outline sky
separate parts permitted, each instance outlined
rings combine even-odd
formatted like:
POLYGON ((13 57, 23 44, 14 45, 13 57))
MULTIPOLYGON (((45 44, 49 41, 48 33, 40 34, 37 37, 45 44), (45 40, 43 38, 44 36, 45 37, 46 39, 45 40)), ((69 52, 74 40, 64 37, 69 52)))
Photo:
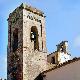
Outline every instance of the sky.
POLYGON ((80 0, 0 0, 0 77, 5 78, 7 77, 7 52, 8 36, 8 24, 7 20, 9 13, 10 13, 17 7, 22 3, 25 3, 33 6, 34 7, 35 7, 41 10, 45 13, 46 17, 46 36, 47 44, 47 48, 50 53, 55 51, 56 49, 56 45, 60 43, 62 41, 67 40, 69 45, 69 52, 72 56, 73 57, 79 57, 80 55, 80 0))

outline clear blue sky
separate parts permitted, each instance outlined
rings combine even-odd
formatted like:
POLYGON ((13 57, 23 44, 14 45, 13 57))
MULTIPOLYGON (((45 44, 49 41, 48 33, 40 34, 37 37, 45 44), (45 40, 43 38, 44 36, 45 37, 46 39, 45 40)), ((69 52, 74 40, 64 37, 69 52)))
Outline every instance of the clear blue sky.
POLYGON ((6 78, 7 67, 6 66, 7 62, 6 61, 7 52, 8 36, 8 26, 7 19, 10 12, 11 12, 22 3, 27 3, 37 8, 42 10, 45 14, 47 16, 46 19, 46 26, 47 42, 47 47, 49 52, 52 52, 56 50, 56 44, 60 43, 63 40, 68 40, 69 44, 69 50, 72 55, 73 56, 71 57, 80 56, 80 0, 0 0, 0 77, 5 78, 6 78))

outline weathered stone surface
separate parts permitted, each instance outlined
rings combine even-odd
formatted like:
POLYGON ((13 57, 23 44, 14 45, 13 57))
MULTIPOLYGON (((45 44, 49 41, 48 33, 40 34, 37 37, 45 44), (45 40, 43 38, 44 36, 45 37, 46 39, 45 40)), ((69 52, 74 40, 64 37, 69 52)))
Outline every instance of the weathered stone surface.
POLYGON ((67 47, 68 47, 66 42, 64 41, 58 45, 57 46, 57 51, 55 51, 53 55, 53 52, 52 54, 47 56, 48 52, 47 53, 46 43, 46 39, 45 22, 45 17, 43 12, 25 4, 20 4, 22 5, 18 7, 11 13, 10 14, 8 20, 8 46, 7 67, 8 65, 7 74, 7 79, 10 80, 33 80, 41 73, 46 70, 50 69, 59 64, 64 62, 65 61, 66 61, 70 59, 65 59, 65 58, 69 58, 67 57, 71 55, 67 53, 67 47), (64 60, 63 59, 62 57, 65 57, 64 60))
POLYGON ((28 6, 24 4, 23 4, 17 8, 11 13, 10 14, 8 20, 8 63, 7 61, 8 65, 8 77, 7 75, 8 80, 12 80, 14 78, 17 80, 34 80, 39 74, 45 70, 46 70, 47 66, 46 67, 47 60, 47 56, 46 41, 45 24, 45 19, 43 13, 35 8, 33 8, 30 6, 28 6), (19 34, 17 35, 18 37, 18 47, 15 48, 17 48, 15 52, 14 53, 13 47, 14 41, 16 46, 17 42, 17 39, 15 38, 14 37, 14 33, 16 38, 16 34, 19 34), (37 34, 32 36, 36 36, 35 40, 31 40, 32 38, 31 32, 33 32, 37 34), (17 32, 16 33, 16 28, 19 31, 17 32))

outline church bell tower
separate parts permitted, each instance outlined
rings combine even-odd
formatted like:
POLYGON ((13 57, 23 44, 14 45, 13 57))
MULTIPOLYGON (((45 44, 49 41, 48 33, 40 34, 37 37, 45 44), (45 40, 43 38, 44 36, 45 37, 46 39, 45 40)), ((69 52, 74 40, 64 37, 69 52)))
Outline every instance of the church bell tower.
POLYGON ((19 7, 16 8, 13 12, 9 14, 8 23, 8 43, 7 64, 8 69, 7 70, 7 79, 10 80, 34 80, 39 74, 45 70, 46 70, 47 55, 46 42, 45 24, 45 17, 43 12, 37 9, 22 3, 19 7))

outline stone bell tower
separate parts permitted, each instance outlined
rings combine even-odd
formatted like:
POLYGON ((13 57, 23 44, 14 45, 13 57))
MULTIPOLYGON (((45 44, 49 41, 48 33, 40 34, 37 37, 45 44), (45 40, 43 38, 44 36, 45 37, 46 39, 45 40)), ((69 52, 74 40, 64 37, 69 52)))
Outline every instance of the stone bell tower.
POLYGON ((7 65, 8 67, 7 72, 7 76, 8 80, 34 80, 42 71, 46 70, 47 55, 46 42, 45 24, 45 17, 43 12, 25 4, 21 4, 20 6, 15 9, 12 13, 10 13, 8 20, 8 48, 7 65))

